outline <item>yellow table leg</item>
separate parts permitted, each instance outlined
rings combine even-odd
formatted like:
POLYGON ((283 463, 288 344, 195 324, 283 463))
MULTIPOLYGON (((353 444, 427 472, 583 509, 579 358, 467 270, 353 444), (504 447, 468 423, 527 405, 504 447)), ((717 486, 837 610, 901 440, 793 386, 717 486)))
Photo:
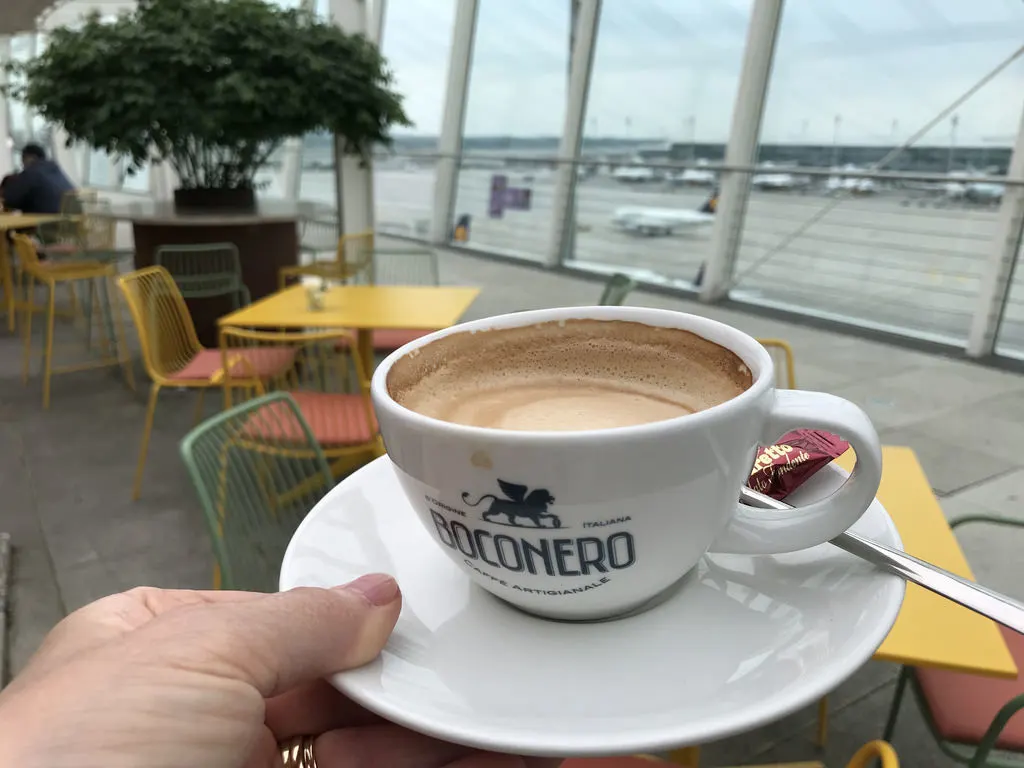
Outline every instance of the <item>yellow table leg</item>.
POLYGON ((819 748, 823 748, 827 745, 828 731, 828 717, 829 709, 827 696, 820 699, 818 705, 818 721, 816 739, 816 743, 819 748))
POLYGON ((359 354, 364 370, 364 374, 368 377, 372 376, 374 367, 373 333, 371 329, 366 329, 362 328, 357 330, 357 353, 359 354))
POLYGON ((671 751, 669 755, 670 762, 683 768, 699 768, 700 750, 699 746, 690 746, 671 751))

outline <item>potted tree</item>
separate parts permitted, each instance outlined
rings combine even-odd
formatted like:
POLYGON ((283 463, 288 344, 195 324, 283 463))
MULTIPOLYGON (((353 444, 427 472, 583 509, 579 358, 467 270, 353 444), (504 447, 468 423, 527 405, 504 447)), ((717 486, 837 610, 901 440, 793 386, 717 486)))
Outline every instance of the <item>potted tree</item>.
POLYGON ((390 144, 389 127, 409 124, 386 63, 376 47, 361 35, 351 35, 305 11, 277 7, 259 0, 140 0, 135 10, 108 21, 92 14, 80 27, 54 29, 43 52, 30 61, 10 65, 18 76, 8 90, 48 121, 63 127, 70 141, 80 141, 124 160, 130 174, 150 161, 170 163, 181 182, 174 199, 179 208, 253 208, 257 173, 286 139, 324 130, 344 138, 347 151, 367 157, 375 144, 390 144))

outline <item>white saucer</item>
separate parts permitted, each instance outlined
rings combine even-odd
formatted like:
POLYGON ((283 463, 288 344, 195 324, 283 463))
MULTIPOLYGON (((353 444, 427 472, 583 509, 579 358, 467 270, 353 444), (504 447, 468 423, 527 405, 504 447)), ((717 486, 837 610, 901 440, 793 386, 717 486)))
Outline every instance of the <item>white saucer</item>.
MULTIPOLYGON (((569 757, 664 750, 724 737, 776 719, 826 694, 871 657, 894 623, 905 593, 902 579, 881 572, 828 544, 782 556, 707 555, 670 597, 644 613, 612 622, 577 624, 548 621, 523 614, 473 584, 439 548, 416 518, 396 480, 389 458, 382 457, 352 475, 327 495, 300 525, 283 559, 280 588, 339 585, 367 572, 387 572, 398 578, 405 602, 396 630, 379 658, 363 668, 338 675, 331 681, 349 697, 392 721, 445 740, 496 751, 569 757)), ((885 509, 876 501, 852 530, 899 549, 900 539, 885 509)), ((822 497, 839 485, 846 473, 829 466, 793 495, 793 501, 822 497)))

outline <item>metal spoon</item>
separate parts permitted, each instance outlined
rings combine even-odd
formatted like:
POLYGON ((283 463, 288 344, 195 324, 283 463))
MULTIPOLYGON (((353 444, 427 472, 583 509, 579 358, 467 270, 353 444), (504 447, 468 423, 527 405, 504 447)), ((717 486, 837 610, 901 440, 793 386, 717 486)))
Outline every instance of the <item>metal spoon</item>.
MULTIPOLYGON (((851 532, 847 531, 831 540, 832 544, 882 569, 901 576, 905 579, 959 604, 1017 632, 1024 633, 1024 604, 988 588, 972 582, 929 563, 851 532)), ((741 500, 750 506, 779 510, 793 509, 793 506, 755 491, 744 486, 740 493, 741 500)))

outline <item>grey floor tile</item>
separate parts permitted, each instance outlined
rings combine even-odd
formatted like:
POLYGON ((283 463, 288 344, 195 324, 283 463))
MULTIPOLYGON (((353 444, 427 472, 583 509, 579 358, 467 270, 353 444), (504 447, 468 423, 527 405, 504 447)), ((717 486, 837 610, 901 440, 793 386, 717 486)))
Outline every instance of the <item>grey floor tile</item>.
POLYGON ((955 499, 962 502, 967 502, 987 510, 1024 520, 1024 468, 1007 472, 981 483, 976 484, 956 494, 955 499))
POLYGON ((984 375, 965 372, 959 365, 955 370, 933 366, 920 366, 892 375, 861 381, 836 388, 832 392, 861 406, 879 429, 907 426, 933 417, 942 418, 941 414, 954 409, 963 409, 997 395, 1016 397, 1024 397, 1024 381, 1019 377, 995 371, 983 371, 984 375))
POLYGON ((1011 466, 1020 466, 1024 458, 1024 424, 998 416, 991 416, 980 414, 968 408, 952 410, 912 425, 914 431, 948 446, 962 446, 971 450, 1003 458, 1011 466))
POLYGON ((975 449, 970 442, 948 442, 938 438, 916 426, 879 430, 879 435, 884 445, 907 446, 914 450, 933 489, 939 494, 949 494, 971 485, 1013 470, 1015 457, 1006 458, 999 454, 975 449))

